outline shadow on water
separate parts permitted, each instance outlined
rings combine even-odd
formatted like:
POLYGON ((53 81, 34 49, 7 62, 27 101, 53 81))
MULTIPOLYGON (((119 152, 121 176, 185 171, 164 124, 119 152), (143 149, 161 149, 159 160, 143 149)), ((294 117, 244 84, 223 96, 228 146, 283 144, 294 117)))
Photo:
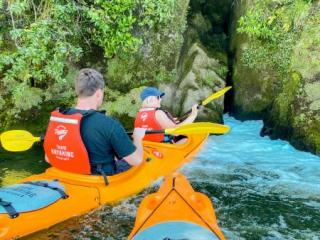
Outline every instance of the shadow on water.
POLYGON ((1 148, 0 149, 0 186, 4 186, 16 183, 21 179, 31 175, 43 172, 49 165, 44 161, 44 156, 43 149, 40 145, 35 145, 30 150, 23 152, 8 152, 1 148))

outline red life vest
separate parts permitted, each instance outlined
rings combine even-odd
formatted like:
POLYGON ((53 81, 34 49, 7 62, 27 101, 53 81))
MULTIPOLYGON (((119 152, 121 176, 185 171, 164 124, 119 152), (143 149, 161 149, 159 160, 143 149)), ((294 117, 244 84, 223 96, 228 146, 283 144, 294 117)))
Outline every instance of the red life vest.
MULTIPOLYGON (((141 108, 137 114, 135 121, 135 128, 144 128, 148 130, 162 130, 161 126, 159 124, 156 119, 155 114, 157 110, 156 108, 141 108)), ((146 134, 144 138, 144 140, 156 142, 162 142, 164 139, 164 134, 146 134)))
POLYGON ((88 154, 85 146, 82 140, 80 132, 80 125, 83 115, 79 113, 68 115, 63 114, 56 110, 51 113, 51 115, 44 142, 44 149, 49 162, 52 166, 65 171, 82 174, 91 174, 91 170, 90 165, 88 154))

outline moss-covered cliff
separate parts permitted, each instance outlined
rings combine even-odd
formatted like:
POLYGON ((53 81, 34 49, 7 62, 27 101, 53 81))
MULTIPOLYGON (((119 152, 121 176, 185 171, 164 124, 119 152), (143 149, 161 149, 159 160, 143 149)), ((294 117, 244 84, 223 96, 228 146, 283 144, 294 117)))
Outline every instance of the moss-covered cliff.
POLYGON ((305 149, 320 154, 320 124, 319 120, 320 116, 319 106, 320 92, 320 58, 319 43, 320 9, 319 1, 306 1, 302 0, 288 1, 275 1, 269 0, 264 2, 258 1, 239 1, 234 9, 233 36, 231 47, 235 54, 233 66, 233 82, 234 88, 233 111, 236 117, 243 119, 254 118, 264 118, 265 125, 262 134, 268 134, 275 138, 279 137, 288 140, 300 149, 305 149))
MULTIPOLYGON (((176 115, 180 115, 190 109, 193 104, 205 98, 226 85, 226 81, 228 70, 228 24, 232 1, 207 1, 191 0, 189 13, 187 30, 184 34, 184 41, 177 66, 177 78, 169 84, 162 84, 162 88, 167 94, 167 99, 162 103, 172 110, 176 115)), ((224 109, 224 98, 223 97, 211 103, 204 109, 199 114, 198 120, 207 120, 211 121, 222 122, 222 116, 224 109)))

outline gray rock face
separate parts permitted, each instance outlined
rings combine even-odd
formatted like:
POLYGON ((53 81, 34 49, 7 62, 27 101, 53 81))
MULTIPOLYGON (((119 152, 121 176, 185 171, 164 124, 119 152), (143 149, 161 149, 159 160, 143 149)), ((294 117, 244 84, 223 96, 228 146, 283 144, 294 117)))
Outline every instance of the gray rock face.
MULTIPOLYGON (((182 74, 178 80, 168 85, 162 85, 161 88, 166 92, 166 96, 164 99, 163 105, 168 106, 173 106, 171 109, 175 115, 180 115, 186 112, 191 108, 193 104, 200 102, 212 94, 225 86, 225 80, 220 77, 217 73, 219 69, 225 66, 216 59, 209 57, 205 51, 200 45, 199 43, 194 43, 190 48, 184 58, 181 65, 181 72, 182 74)), ((215 102, 209 104, 204 111, 200 111, 198 119, 222 122, 223 102, 223 96, 219 100, 215 100, 215 102)))
POLYGON ((306 100, 310 103, 309 107, 311 111, 320 111, 320 80, 319 82, 309 83, 308 82, 305 86, 306 100))
MULTIPOLYGON (((226 78, 228 70, 227 63, 227 48, 225 44, 227 39, 224 27, 227 21, 232 0, 220 1, 213 1, 191 0, 190 5, 188 23, 188 27, 184 36, 184 42, 177 65, 177 78, 168 85, 162 83, 161 87, 166 93, 166 97, 163 104, 173 112, 173 114, 179 116, 186 112, 196 103, 206 98, 226 85, 226 78)), ((213 101, 200 111, 197 120, 222 122, 222 115, 224 107, 224 96, 213 101)))

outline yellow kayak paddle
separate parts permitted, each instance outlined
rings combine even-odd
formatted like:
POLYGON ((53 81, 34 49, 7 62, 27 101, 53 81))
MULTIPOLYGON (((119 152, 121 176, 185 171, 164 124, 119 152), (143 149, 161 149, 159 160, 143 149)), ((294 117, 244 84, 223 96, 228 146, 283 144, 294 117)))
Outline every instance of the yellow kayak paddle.
POLYGON ((41 137, 34 137, 30 132, 23 130, 10 130, 12 131, 7 131, 1 134, 0 139, 1 139, 1 143, 4 149, 8 151, 15 152, 25 151, 31 148, 35 142, 39 142, 41 141, 41 137))
POLYGON ((229 126, 225 125, 207 122, 195 122, 197 123, 192 123, 183 125, 172 129, 166 129, 161 131, 165 133, 166 134, 178 136, 177 135, 204 134, 223 134, 229 132, 230 128, 229 126))
POLYGON ((203 106, 207 105, 207 104, 215 99, 216 99, 222 96, 229 90, 233 87, 229 86, 227 87, 226 87, 213 94, 201 102, 201 106, 203 106))
MULTIPOLYGON (((163 133, 171 135, 179 135, 202 134, 222 134, 226 133, 230 130, 229 126, 218 124, 206 122, 200 122, 196 123, 192 123, 181 126, 171 129, 158 130, 146 131, 146 134, 150 134, 163 133)), ((2 133, 0 137, 3 148, 8 151, 15 152, 25 151, 31 148, 35 142, 39 142, 44 139, 40 137, 35 137, 29 132, 25 130, 13 130, 2 133)), ((131 132, 127 134, 132 134, 131 132)))
MULTIPOLYGON (((206 105, 212 101, 222 96, 233 87, 229 86, 228 86, 211 95, 204 100, 199 103, 198 108, 199 109, 201 107, 206 105)), ((183 115, 183 116, 178 119, 178 122, 184 121, 189 115, 192 111, 193 110, 189 110, 188 112, 183 115)))
MULTIPOLYGON (((229 132, 230 128, 229 126, 225 125, 207 122, 195 122, 197 123, 184 124, 186 125, 179 126, 175 128, 159 130, 150 130, 146 131, 146 134, 155 134, 162 133, 175 136, 180 135, 201 134, 224 134, 228 132, 229 132)), ((134 133, 132 132, 127 132, 128 135, 132 135, 134 133)))

